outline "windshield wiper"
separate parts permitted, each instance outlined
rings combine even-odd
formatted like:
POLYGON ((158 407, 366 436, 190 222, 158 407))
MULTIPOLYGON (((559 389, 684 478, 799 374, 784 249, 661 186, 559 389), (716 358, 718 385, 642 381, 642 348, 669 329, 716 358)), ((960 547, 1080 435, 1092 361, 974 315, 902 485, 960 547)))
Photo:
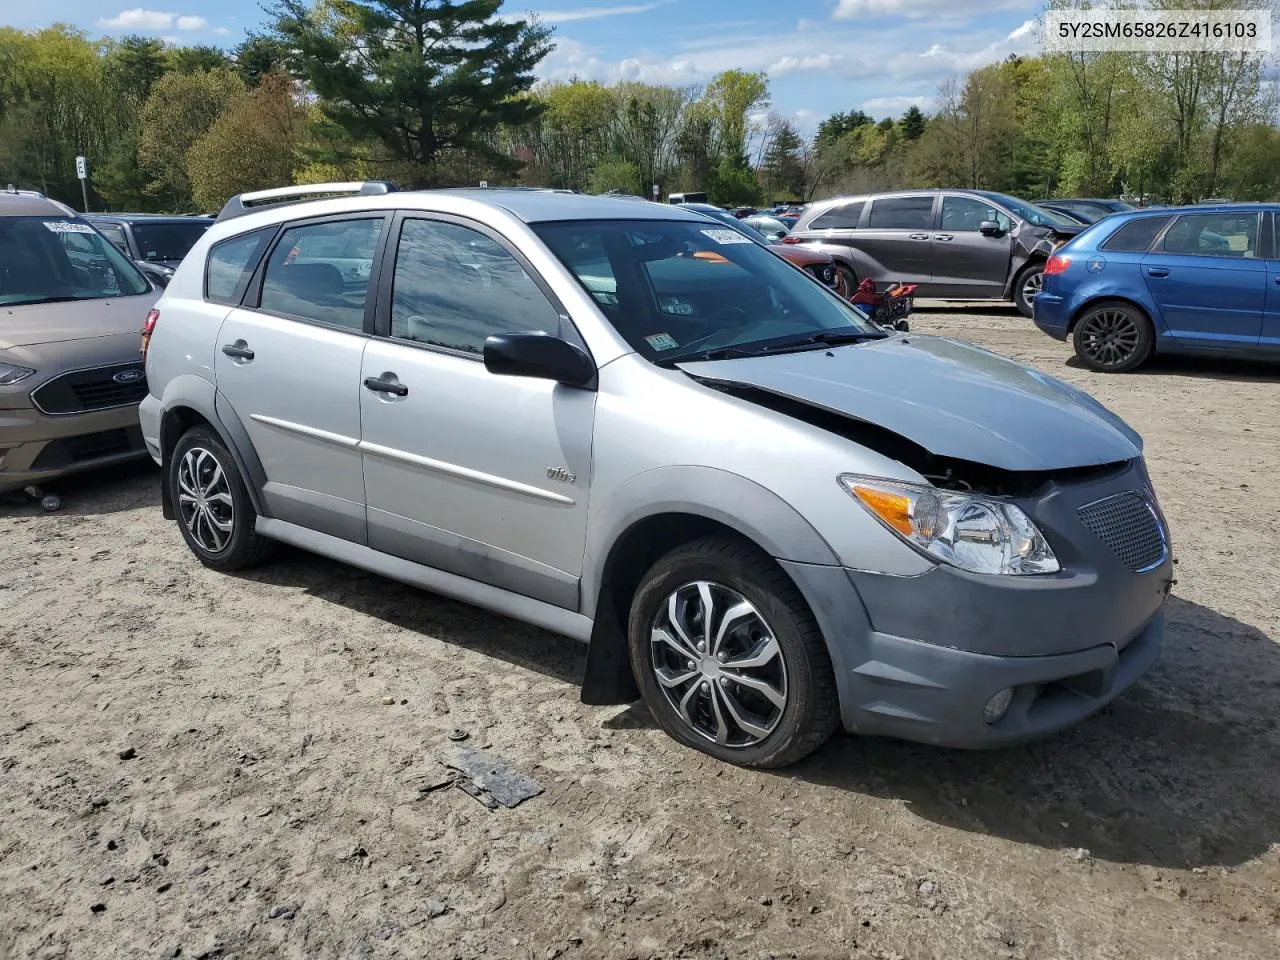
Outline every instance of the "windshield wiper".
POLYGON ((870 340, 884 339, 889 334, 879 331, 823 330, 803 338, 771 346, 768 350, 770 354, 795 352, 818 347, 854 343, 870 340))
POLYGON ((8 302, 3 304, 5 306, 21 306, 75 301, 85 299, 81 297, 62 295, 63 296, 52 296, 8 302))
POLYGON ((752 350, 746 350, 739 347, 721 347, 679 355, 661 360, 662 365, 674 364, 699 361, 709 361, 757 356, 762 351, 752 350))

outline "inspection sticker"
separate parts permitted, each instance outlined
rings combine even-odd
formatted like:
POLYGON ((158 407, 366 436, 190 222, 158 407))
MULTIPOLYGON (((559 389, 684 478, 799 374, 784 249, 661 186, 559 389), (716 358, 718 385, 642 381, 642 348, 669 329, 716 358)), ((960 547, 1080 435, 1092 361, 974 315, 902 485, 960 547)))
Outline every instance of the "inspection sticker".
POLYGON ((750 238, 731 229, 703 229, 700 232, 718 244, 722 245, 737 244, 749 244, 753 242, 750 238))
POLYGON ((92 234, 95 232, 93 228, 87 224, 78 223, 67 221, 43 221, 43 225, 52 232, 57 233, 69 233, 92 234))
POLYGON ((672 349, 678 346, 677 341, 667 333, 661 333, 648 336, 645 339, 652 349, 656 351, 663 351, 672 349))

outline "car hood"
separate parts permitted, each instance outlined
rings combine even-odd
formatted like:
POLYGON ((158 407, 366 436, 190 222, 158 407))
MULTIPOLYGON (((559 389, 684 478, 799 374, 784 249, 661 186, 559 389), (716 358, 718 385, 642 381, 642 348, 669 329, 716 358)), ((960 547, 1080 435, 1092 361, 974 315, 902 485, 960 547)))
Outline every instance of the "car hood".
POLYGON ((18 347, 112 336, 126 333, 137 334, 141 329, 149 310, 159 296, 158 292, 152 291, 142 295, 110 299, 85 300, 43 304, 0 306, 0 350, 18 347))
POLYGON ((1057 379, 964 342, 910 334, 849 346, 770 356, 679 364, 679 369, 705 382, 751 387, 888 429, 938 456, 966 460, 1012 471, 1038 471, 1090 466, 1133 459, 1141 454, 1142 440, 1136 432, 1089 395, 1057 379))

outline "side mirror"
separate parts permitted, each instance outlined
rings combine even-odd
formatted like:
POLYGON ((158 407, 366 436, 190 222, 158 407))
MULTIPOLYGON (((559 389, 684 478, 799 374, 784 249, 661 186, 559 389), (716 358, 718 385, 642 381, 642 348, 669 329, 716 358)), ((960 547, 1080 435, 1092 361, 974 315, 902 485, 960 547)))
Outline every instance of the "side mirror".
POLYGON ((904 318, 899 318, 894 323, 894 329, 899 332, 906 333, 910 331, 910 328, 908 320, 904 318))
POLYGON ((982 221, 979 225, 979 230, 982 235, 990 237, 1002 235, 1003 231, 997 221, 982 221))
POLYGON ((591 358, 580 348, 552 335, 537 332, 494 335, 487 338, 484 345, 483 358, 487 371, 496 375, 515 376, 554 380, 560 383, 576 387, 585 387, 595 378, 596 370, 591 358))

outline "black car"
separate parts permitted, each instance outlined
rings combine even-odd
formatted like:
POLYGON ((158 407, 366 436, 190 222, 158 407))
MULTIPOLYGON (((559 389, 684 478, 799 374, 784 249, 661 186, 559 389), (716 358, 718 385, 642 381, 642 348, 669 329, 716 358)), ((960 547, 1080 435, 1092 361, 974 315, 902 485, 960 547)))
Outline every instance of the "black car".
POLYGON ((1039 205, 1056 211, 1084 218, 1089 224, 1113 213, 1133 210, 1137 208, 1123 201, 1110 199, 1092 198, 1068 198, 1041 201, 1039 205))
POLYGON ((1039 291, 1045 262, 1056 247, 1084 229, 1083 225, 1010 196, 984 191, 962 190, 923 190, 837 198, 809 205, 783 244, 803 244, 833 255, 849 289, 868 278, 879 284, 889 282, 917 284, 916 297, 958 300, 1012 300, 1024 315, 1030 317, 1032 300, 1039 291))
POLYGON ((161 286, 165 286, 184 256, 215 220, 209 217, 120 213, 116 214, 90 214, 85 217, 114 245, 133 260, 148 277, 161 286))

